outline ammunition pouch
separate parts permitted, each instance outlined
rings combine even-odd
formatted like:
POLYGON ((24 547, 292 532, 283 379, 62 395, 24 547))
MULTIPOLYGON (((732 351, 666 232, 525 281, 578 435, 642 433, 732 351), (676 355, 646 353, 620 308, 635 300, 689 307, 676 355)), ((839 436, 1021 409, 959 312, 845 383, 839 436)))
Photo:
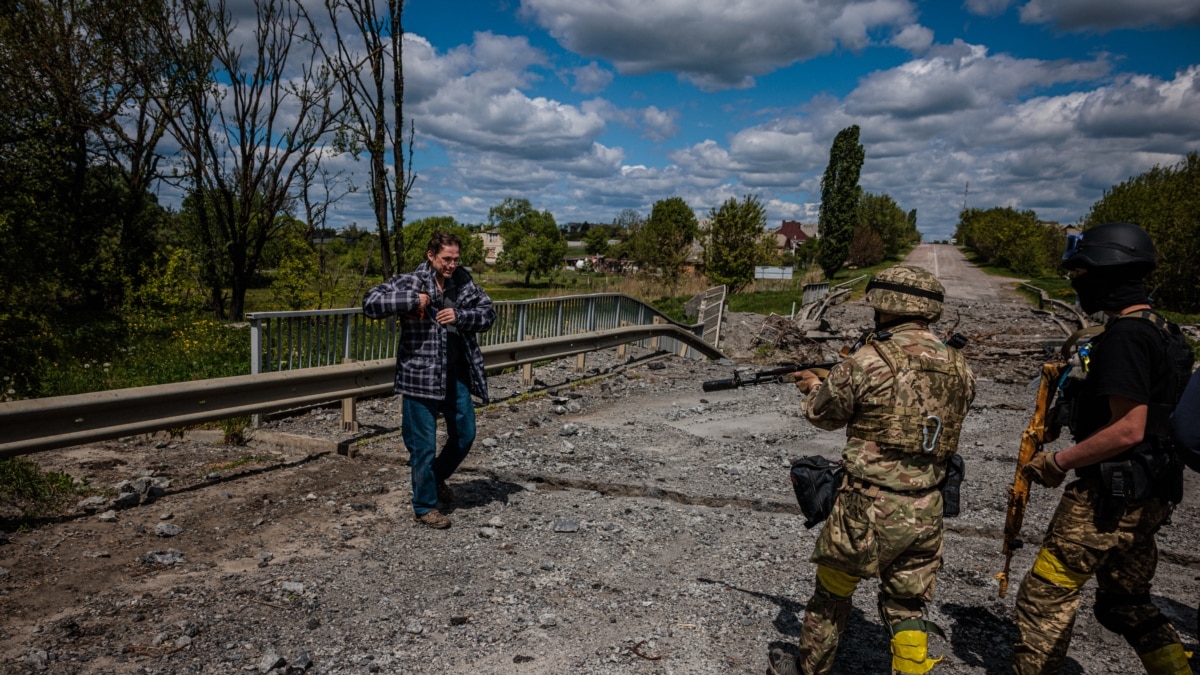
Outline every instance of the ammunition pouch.
POLYGON ((943 517, 957 517, 960 512, 960 486, 965 477, 965 462, 960 454, 956 453, 948 459, 945 478, 939 486, 943 499, 943 517))
POLYGON ((1175 453, 1168 447, 1158 451, 1155 444, 1146 444, 1143 448, 1123 454, 1124 459, 1105 461, 1080 471, 1080 475, 1098 482, 1100 499, 1097 514, 1097 523, 1114 525, 1124 514, 1129 502, 1154 498, 1173 504, 1180 502, 1183 494, 1182 465, 1175 453))
POLYGON ((1136 470, 1133 462, 1127 460, 1119 462, 1103 462, 1098 465, 1098 471, 1100 483, 1100 497, 1097 509, 1097 522, 1105 524, 1114 524, 1121 519, 1135 490, 1144 490, 1147 482, 1144 472, 1136 470))
POLYGON ((841 462, 835 462, 819 455, 798 458, 791 463, 790 478, 797 501, 805 518, 804 526, 809 529, 822 522, 829 516, 838 491, 842 483, 845 472, 841 462))

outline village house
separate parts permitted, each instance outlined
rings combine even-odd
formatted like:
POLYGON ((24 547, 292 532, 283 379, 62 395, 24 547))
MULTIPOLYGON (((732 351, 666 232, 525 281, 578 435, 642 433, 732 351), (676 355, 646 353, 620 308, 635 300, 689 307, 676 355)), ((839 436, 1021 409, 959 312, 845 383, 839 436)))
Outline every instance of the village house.
POLYGON ((775 236, 777 249, 781 251, 794 251, 807 240, 817 237, 817 224, 803 224, 798 221, 784 220, 780 228, 767 232, 775 236))
POLYGON ((487 265, 495 265, 499 256, 503 251, 503 239, 497 230, 492 230, 479 233, 476 236, 480 237, 483 243, 484 251, 484 260, 487 265))

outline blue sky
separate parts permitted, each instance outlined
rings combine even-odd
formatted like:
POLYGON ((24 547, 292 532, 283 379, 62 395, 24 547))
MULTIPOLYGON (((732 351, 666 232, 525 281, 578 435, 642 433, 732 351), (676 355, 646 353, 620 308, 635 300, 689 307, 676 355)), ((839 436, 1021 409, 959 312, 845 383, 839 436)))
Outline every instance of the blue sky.
MULTIPOLYGON (((416 183, 408 207, 408 219, 449 214, 461 223, 486 222, 488 210, 508 197, 527 198, 538 210, 549 210, 560 225, 575 221, 610 222, 625 208, 648 215, 653 202, 679 195, 702 217, 728 198, 756 194, 767 208, 769 228, 787 218, 816 223, 820 181, 833 137, 845 126, 860 125, 866 158, 860 183, 869 192, 890 194, 904 210, 915 209, 925 239, 949 238, 964 202, 973 207, 1009 206, 1035 210, 1044 221, 1077 222, 1107 188, 1158 165, 1172 165, 1200 146, 1200 3, 1195 0, 969 0, 965 3, 892 0, 409 0, 404 10, 406 113, 416 123, 416 183)), ((330 225, 374 227, 364 193, 340 201, 330 225)), ((365 163, 343 164, 350 173, 365 175, 365 163)))

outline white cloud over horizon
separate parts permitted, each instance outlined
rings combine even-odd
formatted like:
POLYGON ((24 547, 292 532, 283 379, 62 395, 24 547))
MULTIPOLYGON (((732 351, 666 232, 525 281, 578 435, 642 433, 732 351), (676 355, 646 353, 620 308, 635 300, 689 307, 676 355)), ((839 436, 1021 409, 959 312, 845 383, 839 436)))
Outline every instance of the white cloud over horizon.
MULTIPOLYGON (((488 210, 508 197, 527 197, 537 209, 549 209, 558 221, 609 222, 628 207, 647 215, 653 202, 677 195, 702 215, 732 196, 759 195, 773 227, 784 219, 815 219, 821 178, 833 137, 845 126, 859 124, 866 153, 861 183, 867 191, 890 194, 904 210, 918 209, 918 226, 929 238, 949 237, 961 205, 1031 207, 1044 219, 1075 223, 1110 186, 1157 166, 1173 164, 1200 147, 1200 55, 1166 48, 1199 36, 1200 2, 1176 0, 1119 0, 1089 14, 1085 0, 970 0, 953 16, 920 14, 924 5, 902 0, 747 0, 733 8, 723 0, 594 0, 522 0, 517 8, 474 12, 485 19, 444 36, 432 18, 447 10, 409 3, 405 23, 405 116, 416 125, 416 181, 408 208, 409 219, 448 214, 465 223, 485 223, 488 210), (1026 41, 1011 40, 1012 31, 1029 31, 1026 41), (1161 43, 1160 53, 1130 51, 1161 43)), ((333 219, 372 228, 370 208, 361 192, 338 202, 333 219)), ((326 162, 365 184, 366 162, 331 156, 326 162)))

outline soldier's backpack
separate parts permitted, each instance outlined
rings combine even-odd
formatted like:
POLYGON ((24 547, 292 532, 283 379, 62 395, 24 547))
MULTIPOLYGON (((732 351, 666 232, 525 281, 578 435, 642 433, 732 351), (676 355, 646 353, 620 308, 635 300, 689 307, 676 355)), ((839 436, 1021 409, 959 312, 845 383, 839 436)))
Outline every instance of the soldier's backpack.
POLYGON ((1181 398, 1171 417, 1170 424, 1176 451, 1183 463, 1191 469, 1200 472, 1200 371, 1196 371, 1190 378, 1181 398))
POLYGON ((809 529, 822 522, 829 516, 838 490, 842 482, 845 471, 840 461, 836 462, 818 455, 800 457, 791 463, 790 478, 799 506, 805 518, 804 526, 809 529))

